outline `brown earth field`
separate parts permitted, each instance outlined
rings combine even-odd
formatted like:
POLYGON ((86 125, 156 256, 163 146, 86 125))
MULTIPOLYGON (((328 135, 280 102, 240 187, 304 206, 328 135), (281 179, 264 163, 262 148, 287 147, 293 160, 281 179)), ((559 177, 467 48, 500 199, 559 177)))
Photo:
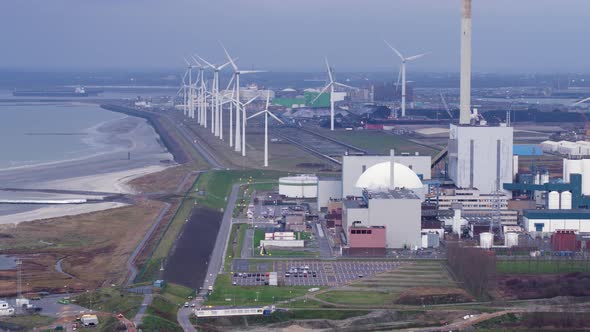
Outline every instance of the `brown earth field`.
POLYGON ((395 302, 396 304, 415 305, 433 305, 437 304, 460 303, 474 301, 474 298, 468 293, 466 291, 459 288, 451 287, 414 287, 402 292, 395 302))
POLYGON ((505 299, 524 299, 547 298, 558 296, 590 296, 590 273, 586 273, 576 272, 577 273, 561 274, 537 275, 502 275, 498 277, 497 285, 497 289, 499 296, 505 299))
POLYGON ((161 192, 172 193, 176 191, 179 184, 185 179, 185 186, 179 191, 184 192, 190 186, 196 177, 196 175, 189 175, 192 171, 196 170, 197 163, 192 163, 171 167, 162 171, 146 175, 132 180, 128 183, 133 189, 139 193, 146 193, 161 192))
MULTIPOLYGON (((86 214, 21 223, 16 226, 10 225, 0 228, 0 235, 3 239, 0 248, 0 253, 17 256, 22 259, 23 292, 49 291, 53 292, 78 291, 98 287, 104 284, 122 284, 127 275, 126 260, 145 234, 165 203, 140 199, 135 205, 86 214), (59 260, 64 273, 58 272, 55 267, 59 260)), ((5 296, 15 293, 15 271, 3 271, 0 275, 0 295, 5 296)))

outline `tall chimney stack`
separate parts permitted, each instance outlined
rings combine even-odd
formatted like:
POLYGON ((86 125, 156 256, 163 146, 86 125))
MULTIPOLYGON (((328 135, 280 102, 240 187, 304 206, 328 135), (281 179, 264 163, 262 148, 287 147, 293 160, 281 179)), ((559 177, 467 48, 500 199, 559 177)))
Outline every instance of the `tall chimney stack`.
POLYGON ((466 125, 470 124, 471 110, 471 38, 472 30, 471 7, 471 0, 462 0, 462 8, 461 55, 460 90, 460 118, 459 125, 466 125))

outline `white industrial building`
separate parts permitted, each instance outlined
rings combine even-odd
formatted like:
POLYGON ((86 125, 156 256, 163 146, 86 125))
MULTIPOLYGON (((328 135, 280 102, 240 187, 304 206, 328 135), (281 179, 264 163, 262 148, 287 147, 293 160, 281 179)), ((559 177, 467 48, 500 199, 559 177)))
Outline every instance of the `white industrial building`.
POLYGON ((578 232, 590 232, 590 210, 569 210, 553 209, 551 210, 525 210, 523 214, 523 226, 527 232, 549 233, 553 233, 559 230, 572 230, 578 232))
POLYGON ((563 181, 569 184, 570 178, 570 174, 582 174, 582 195, 590 195, 590 159, 563 159, 563 181))
MULTIPOLYGON (((352 196, 359 196, 363 193, 361 188, 356 187, 356 183, 359 178, 366 170, 375 165, 390 161, 391 157, 386 155, 382 156, 370 155, 358 156, 344 155, 342 162, 342 193, 343 197, 352 196)), ((395 162, 405 166, 410 169, 415 173, 423 180, 431 180, 431 156, 409 155, 396 155, 393 157, 395 162)))
POLYGON ((406 189, 394 189, 396 190, 376 191, 364 191, 363 199, 355 200, 345 200, 343 205, 342 226, 345 231, 352 227, 363 227, 384 226, 386 230, 386 242, 387 248, 412 248, 421 247, 422 243, 421 234, 421 199, 411 191, 406 189))
POLYGON ((279 178, 279 194, 291 198, 317 198, 318 190, 318 177, 314 175, 300 175, 296 176, 283 177, 279 178))
POLYGON ((590 156, 590 142, 585 141, 581 141, 573 142, 563 140, 558 142, 552 141, 545 141, 540 144, 544 152, 561 154, 569 157, 573 157, 590 156))
POLYGON ((477 188, 482 193, 491 193, 497 190, 502 190, 502 183, 512 183, 513 128, 505 126, 494 127, 488 126, 458 125, 450 124, 450 138, 448 147, 449 165, 449 176, 458 188, 477 188))

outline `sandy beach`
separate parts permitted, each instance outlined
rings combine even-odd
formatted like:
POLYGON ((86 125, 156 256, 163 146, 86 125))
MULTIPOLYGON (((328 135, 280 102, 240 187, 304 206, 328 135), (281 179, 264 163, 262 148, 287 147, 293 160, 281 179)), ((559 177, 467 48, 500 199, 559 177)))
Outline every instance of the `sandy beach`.
MULTIPOLYGON (((138 177, 162 170, 174 164, 172 156, 160 142, 157 133, 144 119, 126 116, 114 120, 100 123, 88 129, 84 140, 92 154, 78 158, 74 157, 67 160, 0 169, 0 197, 4 199, 21 199, 25 200, 36 199, 96 199, 109 194, 133 194, 133 189, 126 183, 138 177), (51 190, 59 190, 59 193, 47 193, 51 190), (11 191, 5 189, 18 189, 27 191, 11 191)), ((0 204, 0 224, 15 223, 91 212, 119 207, 126 204, 117 202, 95 202, 84 204, 48 205, 29 204, 25 205, 0 204)))

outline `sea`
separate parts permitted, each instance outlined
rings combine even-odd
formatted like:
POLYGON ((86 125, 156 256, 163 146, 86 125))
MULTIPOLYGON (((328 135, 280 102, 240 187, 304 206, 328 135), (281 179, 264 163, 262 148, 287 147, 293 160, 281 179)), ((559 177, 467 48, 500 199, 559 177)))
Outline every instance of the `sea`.
POLYGON ((104 123, 117 120, 126 116, 124 115, 104 110, 99 105, 76 102, 31 102, 19 101, 0 103, 0 169, 4 169, 35 165, 66 160, 78 159, 108 151, 113 147, 99 142, 104 141, 96 138, 102 134, 93 130, 104 123))

